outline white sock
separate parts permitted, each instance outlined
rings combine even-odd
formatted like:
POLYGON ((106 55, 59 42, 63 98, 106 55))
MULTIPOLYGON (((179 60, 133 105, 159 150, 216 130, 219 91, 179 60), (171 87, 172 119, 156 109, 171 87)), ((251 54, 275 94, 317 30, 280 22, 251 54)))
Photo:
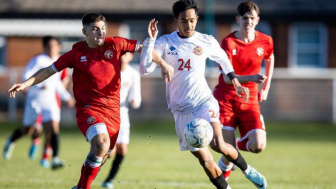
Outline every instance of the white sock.
POLYGON ((247 168, 244 172, 245 173, 243 174, 248 175, 251 170, 251 166, 249 164, 247 168))

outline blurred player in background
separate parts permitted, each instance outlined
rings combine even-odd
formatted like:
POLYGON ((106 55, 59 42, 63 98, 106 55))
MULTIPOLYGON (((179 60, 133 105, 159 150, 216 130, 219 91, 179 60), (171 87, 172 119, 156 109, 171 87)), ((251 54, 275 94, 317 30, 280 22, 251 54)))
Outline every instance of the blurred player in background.
MULTIPOLYGON (((40 164, 45 168, 49 168, 50 166, 50 160, 51 156, 54 158, 58 156, 58 151, 56 148, 56 153, 53 153, 53 149, 51 143, 57 139, 57 137, 52 137, 53 135, 54 129, 52 129, 46 128, 46 131, 44 147, 40 164)), ((43 130, 42 125, 42 114, 40 114, 37 119, 35 123, 35 129, 34 134, 36 138, 33 141, 29 151, 29 158, 31 159, 35 159, 39 148, 41 135, 43 130)), ((64 69, 61 73, 60 79, 65 88, 67 88, 70 81, 70 78, 68 73, 68 69, 64 69)), ((57 101, 58 106, 61 110, 61 100, 60 96, 56 91, 55 97, 57 101)), ((58 166, 55 166, 55 163, 52 167, 53 169, 58 168, 63 166, 63 164, 58 164, 58 166)), ((73 106, 72 104, 71 107, 73 106)))
POLYGON ((143 75, 151 72, 155 69, 156 65, 151 63, 152 50, 154 49, 170 65, 174 68, 174 75, 171 79, 171 82, 166 82, 166 95, 168 106, 174 115, 176 132, 178 136, 181 151, 189 150, 199 161, 213 185, 220 189, 226 189, 230 187, 224 178, 221 170, 214 161, 211 153, 208 147, 200 148, 195 148, 187 144, 184 134, 184 127, 191 121, 196 118, 202 118, 210 122, 214 131, 214 137, 209 146, 215 151, 222 154, 241 169, 245 176, 258 188, 266 188, 267 184, 266 180, 263 176, 247 163, 238 151, 231 145, 224 142, 219 119, 219 110, 218 103, 213 96, 211 91, 204 76, 207 57, 219 63, 221 67, 230 79, 235 89, 235 93, 240 97, 245 96, 245 100, 248 100, 249 92, 247 88, 241 86, 241 85, 235 76, 233 68, 226 54, 215 39, 211 36, 204 34, 195 31, 198 19, 198 4, 193 0, 182 0, 174 3, 173 10, 178 30, 168 35, 164 35, 154 42, 158 33, 156 23, 153 19, 148 30, 148 37, 144 43, 144 48, 141 54, 141 59, 140 70, 143 75))
MULTIPOLYGON (((74 44, 71 50, 61 56, 50 66, 40 70, 27 80, 22 83, 15 84, 8 90, 10 97, 15 97, 15 93, 23 90, 32 85, 36 85, 54 75, 56 73, 68 67, 73 68, 72 81, 73 79, 73 91, 76 102, 76 115, 78 128, 82 133, 90 144, 90 149, 82 166, 80 178, 77 185, 72 189, 90 189, 92 182, 97 175, 108 155, 114 147, 118 134, 120 126, 120 82, 121 56, 128 52, 137 52, 142 49, 142 45, 137 40, 131 40, 119 37, 106 37, 106 21, 103 15, 96 13, 88 13, 83 16, 82 21, 83 27, 82 32, 85 36, 85 41, 81 41, 74 44)), ((161 68, 161 72, 165 78, 168 74, 168 71, 171 67, 164 62, 154 51, 153 53, 154 60, 161 68)))
MULTIPOLYGON (((228 78, 222 73, 219 78, 219 82, 214 91, 214 97, 218 100, 220 107, 220 120, 223 126, 223 136, 225 141, 231 144, 240 150, 247 151, 254 153, 260 153, 266 148, 266 134, 264 120, 261 114, 258 101, 262 102, 266 100, 269 92, 274 66, 273 41, 271 37, 255 30, 259 20, 259 7, 253 2, 247 1, 240 4, 237 9, 238 14, 236 20, 239 25, 239 30, 233 32, 222 40, 221 46, 227 54, 237 75, 237 78, 242 85, 250 89, 250 97, 248 103, 236 97, 234 87, 228 78), (264 59, 266 75, 260 73, 261 66, 264 59), (239 128, 240 138, 235 138, 235 129, 239 128), (264 83, 264 84, 258 94, 258 83, 264 83)), ((223 156, 218 163, 223 172, 227 180, 234 165, 223 156)))
POLYGON ((103 187, 108 188, 113 188, 112 181, 116 175, 127 152, 127 147, 129 143, 130 137, 130 126, 129 113, 128 105, 135 109, 139 108, 141 103, 141 84, 140 75, 137 70, 128 65, 133 58, 133 53, 127 53, 121 57, 121 77, 120 100, 120 128, 117 140, 116 142, 116 146, 113 151, 110 155, 111 158, 114 153, 115 156, 108 176, 102 184, 103 187))
MULTIPOLYGON (((47 130, 46 135, 46 140, 45 145, 50 144, 53 151, 52 168, 55 169, 63 166, 65 164, 58 158, 59 142, 59 133, 60 109, 55 94, 58 93, 63 100, 67 101, 70 108, 75 104, 69 92, 65 88, 60 78, 61 78, 60 74, 56 74, 51 79, 34 86, 28 88, 27 96, 24 113, 23 123, 23 127, 16 129, 5 145, 3 155, 6 160, 10 159, 15 146, 15 141, 26 134, 32 135, 33 143, 30 149, 29 154, 30 158, 34 158, 39 144, 39 138, 41 133, 39 127, 36 128, 36 121, 40 115, 42 116, 41 120, 43 127, 47 130)), ((51 36, 45 36, 43 40, 44 53, 36 56, 29 62, 23 73, 23 80, 25 80, 32 76, 36 71, 49 66, 60 56, 60 48, 61 48, 59 39, 51 36)))

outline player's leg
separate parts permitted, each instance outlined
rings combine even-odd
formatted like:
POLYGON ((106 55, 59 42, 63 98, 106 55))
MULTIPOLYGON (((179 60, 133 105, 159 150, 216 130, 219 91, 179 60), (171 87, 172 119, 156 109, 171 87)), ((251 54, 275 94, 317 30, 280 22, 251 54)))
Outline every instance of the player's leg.
POLYGON ((210 101, 203 105, 198 112, 198 116, 202 116, 202 117, 210 122, 213 127, 214 135, 213 139, 210 144, 210 147, 215 151, 222 154, 226 159, 230 161, 238 167, 239 167, 245 176, 258 188, 266 188, 267 184, 266 180, 263 175, 256 171, 253 167, 249 166, 245 160, 235 147, 224 141, 222 131, 221 125, 219 121, 219 109, 217 101, 213 102, 214 101, 210 101))
MULTIPOLYGON (((236 124, 237 117, 236 119, 234 108, 232 107, 236 104, 232 101, 231 101, 224 99, 219 98, 218 101, 220 114, 219 117, 220 122, 222 125, 222 132, 224 139, 225 142, 230 144, 235 147, 235 142, 236 140, 235 133, 237 122, 236 124)), ((229 177, 233 168, 234 164, 228 160, 223 156, 220 157, 218 164, 221 169, 226 180, 228 180, 229 177)))
POLYGON ((241 137, 241 138, 237 140, 237 147, 239 150, 248 151, 255 153, 259 153, 265 150, 266 146, 266 130, 264 122, 263 117, 260 112, 260 109, 259 104, 241 104, 243 105, 239 108, 242 110, 238 117, 240 121, 240 123, 238 126, 241 137))
POLYGON ((215 162, 211 153, 208 148, 207 146, 196 151, 191 151, 191 152, 199 161, 199 162, 203 168, 210 180, 217 189, 225 189, 230 188, 224 178, 221 170, 215 162))
POLYGON ((176 133, 178 137, 181 151, 185 151, 189 150, 199 161, 201 165, 205 171, 211 182, 215 185, 217 189, 230 189, 222 174, 222 172, 216 163, 215 161, 214 163, 213 157, 208 148, 209 147, 200 148, 196 148, 191 146, 187 143, 185 138, 184 135, 184 129, 187 124, 188 123, 192 120, 198 117, 193 113, 189 113, 191 114, 186 114, 182 115, 174 114, 175 126, 176 133))
POLYGON ((116 151, 112 165, 108 175, 104 182, 102 183, 102 187, 109 188, 113 188, 113 186, 112 181, 117 174, 120 169, 120 167, 127 153, 128 146, 130 139, 130 125, 128 111, 125 111, 121 110, 120 130, 119 131, 118 137, 116 142, 115 151, 116 151))
POLYGON ((103 181, 102 187, 107 188, 113 188, 112 180, 114 179, 120 169, 122 163, 127 153, 127 148, 128 144, 122 143, 117 143, 115 148, 116 150, 116 151, 112 165, 108 175, 104 182, 103 181))
POLYGON ((59 148, 60 144, 59 131, 60 125, 59 127, 60 121, 60 108, 56 100, 51 102, 50 103, 45 109, 42 113, 43 113, 43 124, 46 129, 46 140, 45 147, 49 147, 47 146, 50 145, 52 149, 52 169, 57 169, 63 167, 65 163, 59 158, 59 148))
POLYGON ((23 122, 23 127, 18 128, 13 131, 12 135, 8 138, 3 150, 3 155, 4 159, 8 160, 11 158, 13 150, 14 150, 15 146, 15 141, 22 137, 24 135, 28 134, 32 135, 34 129, 33 125, 39 113, 36 109, 39 109, 32 105, 32 100, 27 99, 26 101, 24 113, 23 122))
POLYGON ((44 131, 44 136, 45 134, 44 141, 44 148, 42 158, 40 162, 41 166, 45 168, 50 168, 50 159, 52 155, 50 152, 52 152, 53 147, 51 146, 52 130, 52 124, 50 120, 43 123, 44 131), (47 151, 47 149, 52 149, 49 151, 47 151))
POLYGON ((29 149, 28 156, 29 154, 29 159, 33 160, 34 159, 36 158, 39 148, 41 140, 41 136, 43 131, 42 124, 42 114, 40 114, 37 118, 34 124, 34 129, 33 133, 31 137, 32 137, 32 143, 30 148, 29 149))
POLYGON ((83 165, 81 171, 81 175, 78 183, 76 188, 90 188, 92 182, 98 173, 101 167, 109 154, 115 145, 118 134, 120 123, 120 114, 116 115, 113 113, 109 114, 109 112, 100 111, 99 109, 94 110, 91 106, 90 108, 77 109, 77 123, 79 128, 90 144, 91 148, 83 165), (112 119, 108 118, 106 114, 113 116, 112 119))
POLYGON ((33 132, 34 128, 33 126, 23 126, 25 127, 21 127, 14 130, 12 134, 7 140, 3 149, 3 155, 4 159, 9 160, 11 157, 15 147, 15 142, 24 135, 28 134, 33 132))
MULTIPOLYGON (((228 160, 223 156, 219 159, 219 160, 218 164, 222 171, 226 181, 228 181, 230 175, 234 164, 228 160)), ((223 136, 225 142, 232 145, 234 148, 235 146, 235 140, 236 140, 235 136, 235 132, 232 130, 224 130, 223 128, 222 132, 223 136)))
POLYGON ((60 145, 59 132, 59 122, 57 121, 52 121, 52 128, 51 139, 50 143, 52 148, 52 169, 56 169, 64 166, 64 162, 63 161, 59 159, 59 149, 60 145))

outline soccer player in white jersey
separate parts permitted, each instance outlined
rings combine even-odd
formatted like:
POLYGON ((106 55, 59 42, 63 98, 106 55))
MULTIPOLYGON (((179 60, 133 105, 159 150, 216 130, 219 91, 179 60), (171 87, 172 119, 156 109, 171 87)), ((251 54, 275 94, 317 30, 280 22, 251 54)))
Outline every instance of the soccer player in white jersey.
POLYGON ((141 87, 140 82, 141 84, 140 76, 139 72, 130 66, 129 63, 133 58, 133 53, 127 53, 121 57, 121 77, 120 100, 120 118, 121 118, 119 134, 116 142, 116 146, 110 154, 109 156, 111 157, 115 155, 109 174, 105 180, 102 184, 102 187, 107 188, 113 188, 112 181, 118 172, 122 162, 127 153, 127 147, 129 143, 130 139, 130 131, 129 108, 127 107, 131 106, 134 110, 135 109, 139 108, 142 100, 141 95, 141 87))
POLYGON ((197 32, 195 30, 198 18, 198 8, 197 3, 193 0, 182 0, 174 3, 173 10, 178 30, 168 35, 164 35, 154 42, 158 33, 156 23, 153 19, 148 29, 148 38, 145 40, 141 58, 140 70, 143 75, 151 72, 155 69, 156 65, 152 63, 152 53, 153 49, 170 65, 174 68, 174 75, 171 79, 171 81, 166 83, 166 95, 168 106, 174 115, 176 132, 178 136, 181 151, 189 150, 199 161, 210 180, 218 189, 226 189, 230 187, 224 178, 222 172, 218 166, 214 161, 211 153, 207 147, 201 148, 195 148, 187 144, 183 131, 187 123, 196 118, 202 118, 210 122, 214 131, 214 137, 209 146, 215 151, 222 154, 229 160, 242 170, 245 176, 258 188, 267 188, 267 182, 263 175, 258 172, 246 162, 239 152, 231 145, 224 142, 219 119, 219 108, 218 103, 213 96, 204 76, 207 57, 208 58, 219 63, 222 69, 231 80, 239 97, 244 97, 248 101, 249 93, 248 88, 242 87, 235 76, 233 68, 226 54, 221 48, 217 41, 211 36, 197 32))
MULTIPOLYGON (((60 78, 61 78, 60 73, 57 73, 49 79, 37 85, 28 88, 23 120, 23 127, 16 129, 8 140, 4 148, 3 154, 4 158, 8 160, 10 159, 15 146, 15 141, 24 135, 28 134, 32 136, 32 140, 40 136, 35 131, 35 123, 38 116, 42 113, 42 124, 45 129, 48 130, 46 139, 46 143, 51 144, 53 152, 52 167, 54 169, 62 167, 64 163, 58 158, 59 138, 59 133, 60 111, 56 98, 56 92, 59 94, 62 100, 67 101, 69 107, 74 106, 74 101, 69 92, 65 88, 60 78)), ((34 73, 42 68, 49 66, 59 57, 60 45, 59 39, 51 36, 45 36, 43 39, 43 43, 44 53, 43 53, 32 58, 26 67, 23 74, 22 79, 25 80, 32 76, 34 73)))

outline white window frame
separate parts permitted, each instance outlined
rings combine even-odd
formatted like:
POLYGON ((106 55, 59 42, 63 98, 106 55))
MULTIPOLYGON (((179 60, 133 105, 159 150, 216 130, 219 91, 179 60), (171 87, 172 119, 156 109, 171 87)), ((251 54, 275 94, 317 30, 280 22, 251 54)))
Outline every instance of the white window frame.
POLYGON ((296 22, 291 25, 289 29, 289 49, 288 56, 289 60, 288 60, 290 69, 291 68, 326 68, 328 59, 327 57, 328 55, 328 31, 326 25, 322 23, 316 22, 296 22), (319 44, 315 43, 300 44, 297 43, 298 37, 298 29, 303 27, 309 29, 316 29, 316 27, 319 31, 319 44), (314 51, 318 50, 319 58, 318 62, 315 66, 309 65, 298 65, 298 52, 301 48, 301 52, 305 50, 310 51, 314 51))
POLYGON ((5 67, 7 66, 6 57, 7 57, 6 54, 6 48, 7 40, 5 36, 0 36, 0 69, 1 67, 5 67))

